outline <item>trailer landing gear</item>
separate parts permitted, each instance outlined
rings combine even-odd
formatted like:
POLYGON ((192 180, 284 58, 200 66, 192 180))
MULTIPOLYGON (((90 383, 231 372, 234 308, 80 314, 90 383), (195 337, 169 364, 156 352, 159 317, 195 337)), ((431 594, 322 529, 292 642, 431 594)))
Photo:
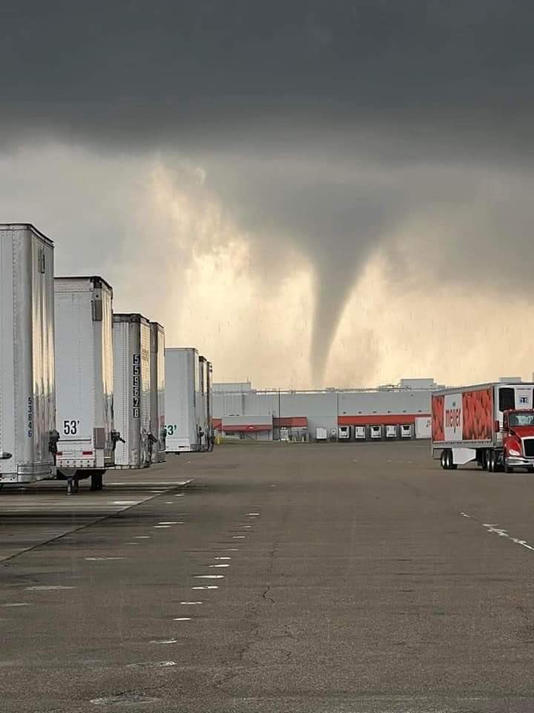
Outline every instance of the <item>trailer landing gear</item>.
POLYGON ((102 470, 100 471, 94 471, 91 475, 91 482, 90 491, 99 491, 103 489, 103 476, 106 471, 102 470))
POLYGON ((77 476, 67 477, 67 495, 72 495, 79 492, 79 482, 77 476))

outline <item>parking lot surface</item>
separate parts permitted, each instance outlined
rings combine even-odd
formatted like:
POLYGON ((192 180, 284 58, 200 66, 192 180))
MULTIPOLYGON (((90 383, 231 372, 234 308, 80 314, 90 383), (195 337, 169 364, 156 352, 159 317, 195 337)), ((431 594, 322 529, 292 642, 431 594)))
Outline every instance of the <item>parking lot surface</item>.
POLYGON ((534 708, 534 560, 533 475, 490 473, 467 468, 444 472, 430 458, 427 443, 224 445, 211 454, 183 455, 146 471, 107 473, 103 492, 91 493, 83 483, 78 495, 66 496, 61 482, 0 491, 0 544, 1 710, 50 712, 129 711, 351 713, 531 712, 534 708))

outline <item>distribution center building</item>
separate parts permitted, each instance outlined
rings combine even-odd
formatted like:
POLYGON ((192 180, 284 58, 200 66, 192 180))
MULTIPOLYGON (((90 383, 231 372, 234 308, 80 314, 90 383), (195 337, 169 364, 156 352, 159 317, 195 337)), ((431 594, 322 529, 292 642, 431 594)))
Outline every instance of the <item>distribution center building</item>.
POLYGON ((219 434, 257 440, 315 440, 319 438, 317 428, 322 434, 326 428, 326 437, 331 440, 340 438, 357 439, 356 433, 361 433, 366 440, 372 431, 384 438, 419 437, 429 437, 427 431, 430 413, 431 392, 438 388, 433 379, 403 379, 399 384, 382 386, 372 389, 329 389, 313 391, 281 390, 255 390, 249 382, 230 384, 213 384, 213 408, 214 426, 219 434))

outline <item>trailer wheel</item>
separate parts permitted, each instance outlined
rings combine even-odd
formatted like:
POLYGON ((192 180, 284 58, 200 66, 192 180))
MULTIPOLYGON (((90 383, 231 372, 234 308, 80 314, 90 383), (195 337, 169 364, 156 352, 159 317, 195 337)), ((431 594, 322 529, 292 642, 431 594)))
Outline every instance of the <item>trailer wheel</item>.
POLYGON ((496 461, 495 452, 491 450, 488 451, 487 460, 487 468, 488 472, 496 472, 496 461))
POLYGON ((453 458, 453 454, 452 450, 449 450, 447 455, 448 459, 448 469, 451 470, 456 470, 458 465, 454 463, 453 458))
POLYGON ((442 469, 448 469, 448 462, 447 453, 444 449, 441 454, 440 461, 440 462, 442 469))

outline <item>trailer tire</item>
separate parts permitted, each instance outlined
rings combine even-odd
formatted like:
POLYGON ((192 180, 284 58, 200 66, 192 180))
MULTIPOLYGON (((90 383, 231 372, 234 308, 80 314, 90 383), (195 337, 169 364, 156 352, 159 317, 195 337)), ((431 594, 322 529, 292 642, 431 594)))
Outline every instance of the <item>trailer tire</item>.
POLYGON ((458 465, 454 463, 453 458, 453 451, 449 449, 448 454, 448 469, 451 470, 456 470, 458 465))
POLYGON ((488 472, 492 472, 493 473, 497 471, 496 453, 492 450, 491 449, 488 453, 488 472))
POLYGON ((441 466, 444 470, 448 469, 448 464, 447 451, 443 450, 440 457, 440 462, 441 466))

